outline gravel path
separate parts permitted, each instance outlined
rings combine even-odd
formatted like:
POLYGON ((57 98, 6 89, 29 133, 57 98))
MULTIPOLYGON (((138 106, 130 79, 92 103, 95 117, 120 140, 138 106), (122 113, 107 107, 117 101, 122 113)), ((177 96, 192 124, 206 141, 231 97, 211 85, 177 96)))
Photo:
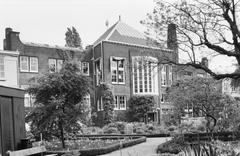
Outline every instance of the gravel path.
POLYGON ((157 156, 156 152, 155 152, 158 145, 167 141, 168 140, 170 140, 170 138, 147 138, 147 141, 143 143, 130 147, 125 148, 121 150, 115 151, 101 156, 157 156))

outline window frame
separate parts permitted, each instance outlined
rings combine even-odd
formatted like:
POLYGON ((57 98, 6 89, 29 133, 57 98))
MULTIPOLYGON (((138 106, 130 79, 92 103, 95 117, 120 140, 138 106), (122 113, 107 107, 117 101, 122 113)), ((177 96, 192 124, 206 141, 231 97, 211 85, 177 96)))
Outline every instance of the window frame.
POLYGON ((115 95, 114 98, 114 110, 126 110, 126 109, 127 105, 126 107, 127 103, 127 99, 125 95, 115 95), (124 99, 124 107, 121 107, 120 104, 120 97, 123 97, 124 99))
POLYGON ((38 73, 39 68, 38 70, 38 63, 39 65, 38 61, 38 57, 29 57, 29 72, 36 73, 38 73), (32 59, 36 59, 37 60, 36 63, 36 70, 32 70, 32 59))
POLYGON ((157 63, 157 58, 150 56, 133 56, 132 59, 132 70, 133 80, 132 78, 133 84, 133 93, 137 95, 158 95, 159 90, 158 86, 159 82, 158 83, 159 79, 158 77, 159 75, 157 63), (145 61, 147 62, 144 64, 140 62, 145 61), (142 87, 142 91, 140 93, 140 87, 142 87), (141 81, 140 81, 140 76, 138 75, 141 75, 141 81), (143 83, 141 85, 140 82, 143 83), (145 59, 147 60, 142 60, 145 59))
POLYGON ((48 68, 51 73, 57 72, 57 59, 53 58, 48 58, 48 68), (50 66, 50 62, 51 60, 55 62, 54 66, 55 64, 55 68, 53 72, 51 68, 53 67, 50 66))
POLYGON ((29 72, 29 56, 25 56, 23 55, 19 57, 20 71, 21 72, 29 72), (22 63, 23 63, 21 59, 23 58, 27 58, 26 59, 27 66, 26 64, 27 68, 28 69, 23 69, 23 67, 22 63))
POLYGON ((89 76, 90 71, 89 68, 89 62, 81 62, 81 71, 83 75, 89 76), (84 67, 87 67, 87 73, 84 73, 84 67), (88 66, 83 65, 86 64, 88 66))
POLYGON ((97 111, 103 111, 104 110, 103 107, 103 98, 101 96, 100 99, 97 100, 97 111))
POLYGON ((113 84, 117 84, 124 85, 126 82, 126 70, 125 66, 126 58, 124 57, 120 57, 110 56, 110 67, 111 79, 111 83, 113 84), (123 74, 123 82, 119 82, 119 72, 120 70, 123 74), (116 82, 114 81, 113 80, 113 71, 116 71, 116 82), (112 59, 116 59, 116 67, 114 66, 113 65, 114 60, 112 59), (123 65, 121 68, 119 65, 120 63, 118 62, 123 61, 122 65, 123 65))

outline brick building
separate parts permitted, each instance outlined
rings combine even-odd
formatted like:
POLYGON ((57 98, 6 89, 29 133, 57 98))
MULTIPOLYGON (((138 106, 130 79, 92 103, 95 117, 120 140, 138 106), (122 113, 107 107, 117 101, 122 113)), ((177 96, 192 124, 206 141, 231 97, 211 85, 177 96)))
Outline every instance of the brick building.
MULTIPOLYGON (((8 51, 14 51, 19 54, 18 57, 17 69, 18 73, 18 87, 25 89, 30 85, 36 83, 36 79, 34 77, 47 72, 51 69, 51 72, 60 70, 63 62, 66 57, 70 57, 78 61, 81 60, 82 50, 75 48, 55 46, 51 46, 46 44, 39 44, 21 41, 19 35, 20 33, 12 30, 11 28, 6 28, 5 32, 4 47, 4 51, 5 49, 9 56, 11 53, 8 51)), ((25 94, 25 107, 31 107, 34 100, 34 98, 27 94, 25 94)), ((86 62, 82 62, 83 71, 87 76, 89 73, 89 64, 86 62)))
POLYGON ((104 115, 102 111, 103 107, 101 95, 99 88, 99 83, 106 83, 110 85, 114 95, 115 101, 115 114, 118 119, 124 119, 128 108, 128 101, 130 97, 137 95, 151 95, 154 97, 156 104, 146 116, 149 121, 149 119, 157 123, 161 123, 162 110, 171 107, 169 103, 165 101, 164 97, 166 88, 170 86, 176 77, 175 73, 172 66, 164 64, 159 65, 159 62, 162 57, 167 57, 176 61, 178 60, 176 37, 176 29, 174 25, 169 25, 168 36, 168 47, 167 49, 154 46, 145 36, 133 28, 119 20, 98 38, 94 43, 91 49, 92 53, 92 70, 90 73, 93 79, 94 94, 93 95, 92 104, 95 109, 97 116, 95 119, 95 123, 101 124, 104 115))

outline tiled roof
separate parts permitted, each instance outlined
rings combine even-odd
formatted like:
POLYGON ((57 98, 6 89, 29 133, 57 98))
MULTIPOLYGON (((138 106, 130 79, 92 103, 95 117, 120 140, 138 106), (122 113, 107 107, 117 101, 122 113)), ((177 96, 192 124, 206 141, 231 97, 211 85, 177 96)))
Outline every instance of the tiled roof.
POLYGON ((38 47, 52 48, 55 49, 65 50, 70 51, 81 52, 84 51, 78 48, 68 47, 66 47, 55 45, 42 44, 29 42, 22 42, 24 45, 38 47))
POLYGON ((130 26, 120 21, 119 21, 112 26, 102 35, 93 43, 94 46, 98 44, 99 42, 104 41, 111 41, 123 43, 130 44, 138 45, 142 46, 155 47, 152 42, 150 44, 150 41, 141 33, 137 30, 130 26))

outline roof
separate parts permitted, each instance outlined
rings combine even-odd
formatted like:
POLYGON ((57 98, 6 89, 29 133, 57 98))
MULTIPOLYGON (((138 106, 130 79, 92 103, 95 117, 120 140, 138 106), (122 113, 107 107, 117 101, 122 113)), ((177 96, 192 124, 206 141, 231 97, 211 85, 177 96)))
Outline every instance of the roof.
POLYGON ((22 42, 24 45, 38 47, 52 48, 55 49, 65 50, 78 52, 82 52, 84 50, 78 49, 80 48, 66 47, 55 45, 42 44, 29 42, 22 42))
POLYGON ((152 47, 157 47, 149 40, 148 40, 146 36, 137 30, 130 26, 124 23, 120 20, 117 22, 101 35, 93 44, 93 46, 96 46, 99 42, 104 41, 110 41, 122 43, 138 45, 152 47))

